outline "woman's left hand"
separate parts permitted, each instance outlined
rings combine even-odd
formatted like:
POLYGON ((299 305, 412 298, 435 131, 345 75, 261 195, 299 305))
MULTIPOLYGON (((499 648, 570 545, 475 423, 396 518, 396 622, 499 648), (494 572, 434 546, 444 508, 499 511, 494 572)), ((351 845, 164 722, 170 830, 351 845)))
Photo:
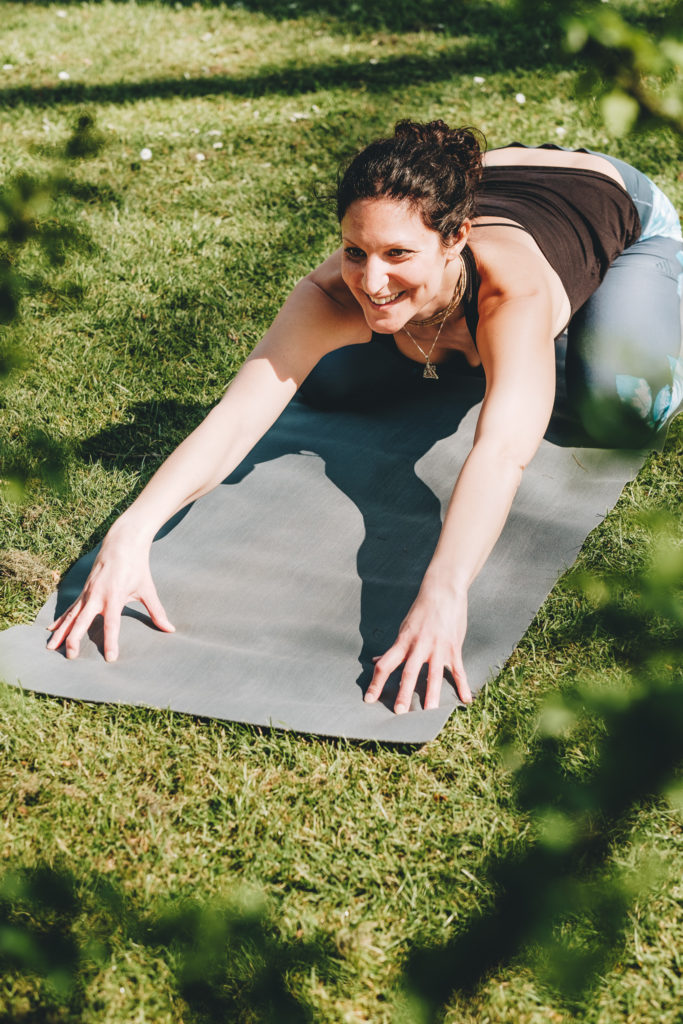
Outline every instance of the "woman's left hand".
POLYGON ((467 627, 467 592, 429 579, 425 578, 416 599, 401 626, 396 641, 382 656, 376 659, 373 677, 364 698, 366 702, 375 702, 381 694, 388 678, 394 670, 404 663, 399 691, 394 704, 394 711, 398 714, 408 712, 419 674, 424 664, 428 664, 428 673, 424 709, 438 708, 444 668, 452 673, 460 700, 467 704, 473 701, 462 659, 462 647, 467 627))

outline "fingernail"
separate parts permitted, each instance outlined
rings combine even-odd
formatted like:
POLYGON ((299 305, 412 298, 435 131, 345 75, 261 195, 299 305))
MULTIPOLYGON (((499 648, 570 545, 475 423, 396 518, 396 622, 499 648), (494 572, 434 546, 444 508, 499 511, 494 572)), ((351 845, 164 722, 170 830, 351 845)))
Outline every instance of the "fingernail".
POLYGON ((401 704, 397 704, 393 707, 396 714, 402 714, 407 713, 408 709, 405 705, 401 704))
POLYGON ((376 701, 376 696, 370 693, 366 693, 364 697, 364 702, 371 703, 376 701))

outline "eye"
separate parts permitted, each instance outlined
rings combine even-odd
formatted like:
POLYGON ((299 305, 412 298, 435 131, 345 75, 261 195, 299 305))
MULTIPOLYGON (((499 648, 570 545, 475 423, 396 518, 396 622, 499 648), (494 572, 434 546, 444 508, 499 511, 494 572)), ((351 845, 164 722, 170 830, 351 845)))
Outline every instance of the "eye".
POLYGON ((391 258, 404 258, 408 256, 412 255, 412 251, 407 249, 395 248, 390 250, 389 254, 391 258))
POLYGON ((362 260, 366 254, 362 250, 356 247, 349 246, 344 249, 344 254, 346 258, 352 261, 356 262, 362 260))

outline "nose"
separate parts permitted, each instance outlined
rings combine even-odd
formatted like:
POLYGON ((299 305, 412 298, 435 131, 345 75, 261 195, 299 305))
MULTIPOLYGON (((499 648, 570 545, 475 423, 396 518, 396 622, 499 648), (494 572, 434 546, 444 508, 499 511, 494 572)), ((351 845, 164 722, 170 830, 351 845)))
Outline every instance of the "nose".
POLYGON ((388 274, 386 266, 383 260, 379 256, 369 255, 366 259, 363 280, 363 286, 365 291, 372 296, 380 294, 385 287, 388 281, 388 274))

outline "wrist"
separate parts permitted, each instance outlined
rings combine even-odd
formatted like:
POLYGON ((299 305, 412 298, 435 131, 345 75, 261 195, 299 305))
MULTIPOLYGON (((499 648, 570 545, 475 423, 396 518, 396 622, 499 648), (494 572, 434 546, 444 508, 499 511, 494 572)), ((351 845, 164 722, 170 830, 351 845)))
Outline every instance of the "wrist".
POLYGON ((133 505, 118 517, 106 534, 105 543, 109 544, 141 547, 146 548, 150 547, 157 529, 142 517, 136 514, 133 505))
POLYGON ((423 586, 432 589, 439 589, 447 592, 451 597, 467 596, 470 583, 467 574, 450 566, 440 563, 437 559, 433 559, 426 571, 423 580, 423 586))

